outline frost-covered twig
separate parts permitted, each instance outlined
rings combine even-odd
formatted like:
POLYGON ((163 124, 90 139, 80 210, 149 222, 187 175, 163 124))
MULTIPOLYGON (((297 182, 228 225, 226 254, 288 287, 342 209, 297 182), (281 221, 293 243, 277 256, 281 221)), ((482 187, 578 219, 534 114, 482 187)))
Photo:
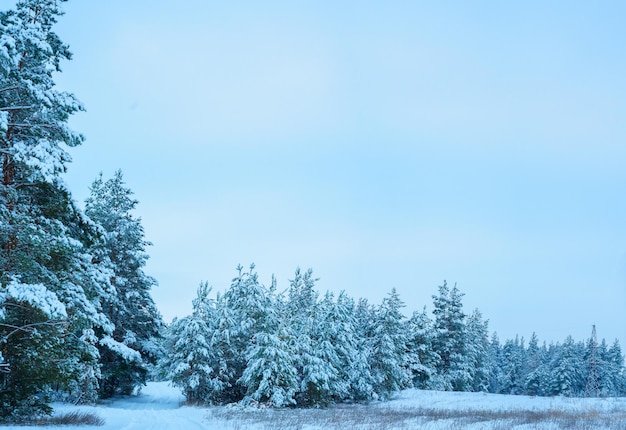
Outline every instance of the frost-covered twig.
POLYGON ((26 106, 18 106, 4 107, 0 108, 0 111, 22 110, 26 110, 36 108, 36 106, 34 105, 30 105, 26 106))
POLYGON ((24 332, 30 332, 35 328, 41 326, 55 326, 62 325, 66 324, 66 321, 56 320, 48 320, 43 322, 27 324, 22 326, 11 325, 11 324, 0 323, 0 327, 8 328, 13 330, 3 337, 2 341, 6 341, 10 337, 15 334, 21 331, 24 332))
POLYGON ((21 88, 18 86, 9 86, 11 87, 0 88, 0 93, 8 91, 17 90, 21 88))

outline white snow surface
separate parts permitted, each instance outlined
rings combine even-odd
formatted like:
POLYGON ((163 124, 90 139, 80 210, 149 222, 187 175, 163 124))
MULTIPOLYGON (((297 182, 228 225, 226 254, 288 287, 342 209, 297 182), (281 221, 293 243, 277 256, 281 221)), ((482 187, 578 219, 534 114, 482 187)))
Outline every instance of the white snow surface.
POLYGON ((67 316, 65 305, 61 303, 56 294, 50 291, 42 284, 24 284, 14 279, 6 286, 5 292, 0 293, 0 303, 10 298, 23 302, 26 302, 42 311, 50 318, 66 318, 67 316))
MULTIPOLYGON (((78 411, 94 413, 105 420, 104 426, 65 426, 56 428, 83 430, 184 429, 208 429, 213 430, 244 429, 304 429, 308 430, 353 429, 525 429, 621 429, 626 427, 626 398, 580 399, 558 397, 554 398, 413 390, 405 390, 393 399, 385 402, 373 402, 369 404, 339 405, 323 409, 286 409, 280 410, 234 406, 205 407, 183 406, 184 399, 177 388, 172 387, 168 382, 151 382, 137 395, 118 399, 96 406, 76 406, 64 404, 53 404, 56 414, 78 411), (553 410, 555 418, 550 415, 538 421, 527 417, 553 410), (520 418, 486 416, 482 413, 512 413, 520 418), (443 411, 441 416, 425 418, 425 411, 443 411), (571 417, 568 422, 563 416, 571 417)), ((23 426, 9 426, 1 428, 19 430, 42 428, 23 426)))

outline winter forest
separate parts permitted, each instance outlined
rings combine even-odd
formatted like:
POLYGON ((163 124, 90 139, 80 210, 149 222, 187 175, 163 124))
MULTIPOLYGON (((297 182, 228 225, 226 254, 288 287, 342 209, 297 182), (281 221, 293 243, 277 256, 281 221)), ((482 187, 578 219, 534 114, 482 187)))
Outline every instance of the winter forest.
POLYGON ((149 293, 158 281, 144 272, 150 242, 145 238, 141 220, 132 213, 138 204, 119 170, 109 179, 95 172, 87 201, 78 204, 62 180, 71 159, 67 149, 82 144, 86 139, 67 125, 71 115, 84 109, 75 95, 57 91, 54 80, 63 62, 71 60, 69 48, 53 31, 61 12, 59 0, 20 0, 14 10, 0 11, 0 422, 14 422, 29 417, 50 413, 50 401, 89 403, 115 396, 133 394, 150 379, 168 380, 181 389, 189 404, 261 404, 273 407, 321 407, 335 403, 386 400, 405 388, 546 396, 626 396, 626 373, 620 343, 596 339, 595 326, 588 339, 547 343, 536 337, 500 340, 479 310, 464 310, 461 290, 444 282, 433 290, 432 303, 411 312, 393 288, 379 305, 341 293, 318 292, 313 271, 296 269, 288 285, 261 285, 254 265, 236 268, 229 289, 214 293, 208 283, 200 284, 191 314, 165 325, 149 293))

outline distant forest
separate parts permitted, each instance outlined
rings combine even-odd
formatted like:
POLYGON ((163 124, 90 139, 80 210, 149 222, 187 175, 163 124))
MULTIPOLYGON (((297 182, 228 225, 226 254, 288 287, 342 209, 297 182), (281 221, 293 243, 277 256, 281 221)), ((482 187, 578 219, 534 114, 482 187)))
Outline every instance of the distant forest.
POLYGON ((449 287, 445 280, 433 297, 432 317, 425 311, 415 312, 407 319, 402 313, 403 303, 394 289, 379 305, 371 305, 364 299, 354 300, 342 292, 336 296, 329 292, 321 296, 316 290, 312 269, 303 273, 297 269, 288 289, 279 293, 275 284, 267 288, 260 283, 252 265, 246 272, 240 266, 230 288, 212 300, 208 284, 200 284, 191 315, 173 322, 166 331, 165 350, 169 352, 160 362, 161 374, 182 388, 189 403, 261 403, 279 407, 294 405, 317 406, 337 402, 385 399, 402 389, 411 388, 552 396, 623 396, 626 392, 626 377, 622 352, 617 340, 609 347, 603 339, 599 344, 594 335, 586 342, 576 342, 570 336, 561 343, 545 345, 533 334, 526 345, 525 339, 506 340, 503 345, 494 333, 490 338, 487 323, 477 309, 468 315, 463 312, 462 294, 456 286, 449 287))
POLYGON ((82 210, 61 179, 71 158, 66 149, 81 144, 85 138, 68 127, 69 117, 84 108, 72 94, 56 91, 53 77, 63 62, 71 59, 71 52, 52 30, 61 13, 62 0, 19 0, 14 10, 0 12, 0 422, 12 422, 52 412, 49 403, 54 400, 88 403, 122 394, 132 394, 151 378, 168 378, 181 388, 190 404, 222 404, 235 402, 275 406, 321 406, 337 402, 385 399, 406 388, 488 392, 553 396, 623 396, 626 392, 626 377, 620 344, 597 342, 594 336, 582 343, 569 338, 558 344, 540 343, 536 336, 499 342, 478 310, 464 314, 460 290, 443 283, 433 297, 432 316, 424 310, 406 317, 402 314, 403 304, 395 289, 378 306, 340 294, 316 292, 313 271, 296 271, 287 290, 260 284, 253 265, 248 271, 239 267, 229 289, 212 297, 208 284, 201 284, 190 315, 165 326, 149 292, 157 281, 144 272, 148 245, 140 219, 133 215, 137 202, 119 170, 109 179, 96 175, 82 210))

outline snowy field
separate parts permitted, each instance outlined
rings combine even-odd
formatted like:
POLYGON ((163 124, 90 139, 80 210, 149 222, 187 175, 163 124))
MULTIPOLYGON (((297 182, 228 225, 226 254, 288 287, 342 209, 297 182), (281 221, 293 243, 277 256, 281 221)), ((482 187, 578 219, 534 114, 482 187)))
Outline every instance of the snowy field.
MULTIPOLYGON (((201 408, 181 406, 183 397, 166 382, 151 383, 137 396, 120 399, 102 405, 90 407, 55 404, 55 414, 79 411, 94 413, 106 421, 102 427, 86 426, 62 427, 76 429, 128 430, 139 429, 213 429, 217 430, 242 429, 325 429, 502 429, 626 429, 626 398, 592 399, 548 398, 498 395, 478 393, 458 393, 412 390, 403 391, 393 400, 386 402, 374 402, 367 405, 340 405, 326 409, 300 410, 246 409, 235 406, 201 408)), ((21 430, 42 427, 9 426, 3 428, 21 430)))

